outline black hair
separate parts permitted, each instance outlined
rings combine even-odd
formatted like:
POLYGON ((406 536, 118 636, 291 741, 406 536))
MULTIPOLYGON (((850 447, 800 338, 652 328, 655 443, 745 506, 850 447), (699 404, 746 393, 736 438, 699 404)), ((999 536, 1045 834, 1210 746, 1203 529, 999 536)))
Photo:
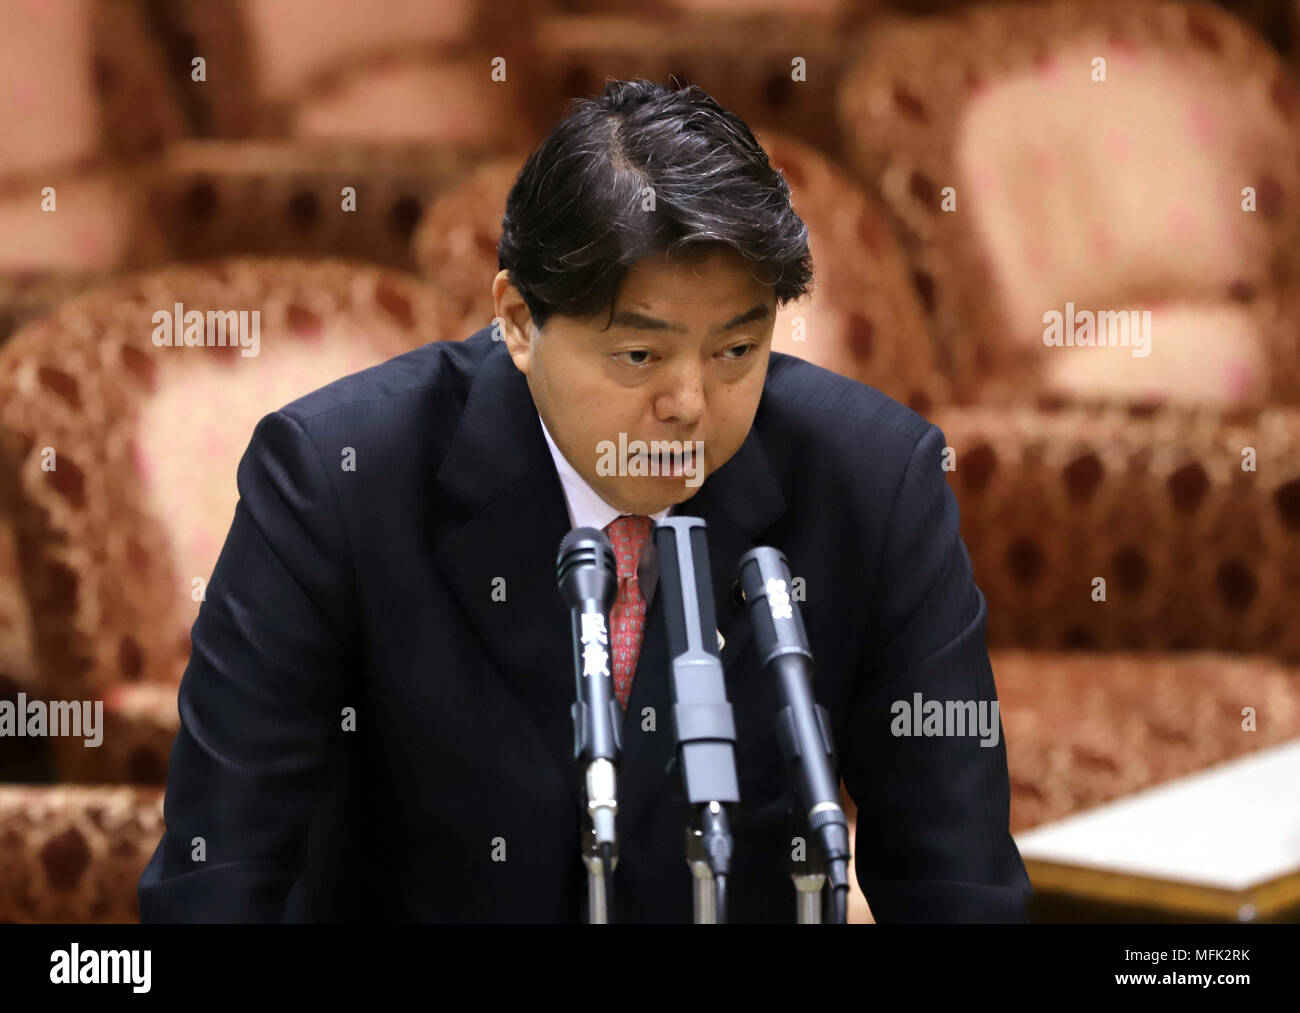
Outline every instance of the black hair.
POLYGON ((520 292, 537 328, 542 328, 553 313, 587 318, 608 305, 611 318, 617 290, 629 266, 655 253, 706 252, 706 244, 726 244, 754 265, 756 279, 774 287, 778 307, 811 290, 812 266, 807 227, 792 208, 788 184, 743 122, 695 85, 678 90, 641 79, 608 82, 601 97, 575 100, 562 120, 530 154, 507 197, 497 263, 520 292), (654 211, 642 210, 646 186, 652 189, 654 211))

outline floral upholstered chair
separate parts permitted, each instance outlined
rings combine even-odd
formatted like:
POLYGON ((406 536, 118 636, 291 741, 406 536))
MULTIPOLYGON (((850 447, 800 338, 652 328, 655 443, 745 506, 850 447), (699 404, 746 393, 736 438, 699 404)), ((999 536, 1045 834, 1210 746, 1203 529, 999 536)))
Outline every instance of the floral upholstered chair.
MULTIPOLYGON (((0 114, 5 142, 0 147, 0 345, 18 327, 63 300, 121 271, 159 263, 165 258, 166 240, 149 210, 135 171, 185 130, 182 113, 167 84, 165 60, 151 33, 145 0, 67 0, 58 4, 19 2, 0 5, 0 114)), ((30 611, 22 591, 12 524, 0 503, 0 699, 12 699, 35 684, 30 611)), ((9 741, 0 748, 26 770, 23 743, 9 741)), ((12 770, 9 759, 0 759, 0 771, 12 770)))
POLYGON ((24 590, 33 616, 37 690, 41 698, 103 702, 102 746, 88 749, 80 738, 49 738, 58 785, 0 785, 0 921, 133 919, 136 882, 161 833, 161 794, 177 720, 177 689, 189 655, 189 630, 234 511, 236 466, 259 418, 321 385, 450 334, 451 313, 437 290, 410 275, 352 262, 234 258, 131 275, 62 304, 54 313, 23 326, 0 351, 0 484, 12 505, 24 590), (154 344, 158 312, 248 311, 246 340, 258 312, 257 344, 171 348, 154 344))
POLYGON ((975 6, 947 18, 885 22, 862 36, 860 62, 846 74, 838 101, 850 166, 889 210, 916 271, 943 364, 958 383, 958 402, 1037 403, 1041 400, 1183 404, 1225 409, 1300 402, 1300 253, 1300 89, 1274 50, 1226 12, 1205 3, 1054 0, 1041 4, 999 3, 975 6), (1146 355, 1131 347, 1050 347, 1044 341, 1048 312, 1064 315, 1069 303, 1076 312, 1149 311, 1151 338, 1146 355))

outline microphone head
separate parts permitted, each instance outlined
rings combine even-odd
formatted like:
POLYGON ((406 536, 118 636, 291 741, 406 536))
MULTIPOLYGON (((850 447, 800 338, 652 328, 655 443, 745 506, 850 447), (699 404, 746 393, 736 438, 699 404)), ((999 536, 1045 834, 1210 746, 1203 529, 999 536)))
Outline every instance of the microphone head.
POLYGON ((788 587, 791 577, 788 562, 781 550, 768 546, 758 546, 743 555, 738 564, 738 584, 745 602, 749 602, 766 594, 767 582, 772 579, 783 581, 788 587))
POLYGON ((759 546, 744 554, 739 561, 738 583, 749 611, 755 634, 759 655, 764 665, 777 653, 792 650, 811 656, 800 610, 792 594, 792 580, 788 563, 783 553, 774 547, 759 546))
POLYGON ((615 554, 607 535, 601 530, 593 527, 580 527, 572 530, 564 537, 558 550, 556 568, 557 583, 566 607, 573 608, 588 600, 598 601, 602 611, 609 612, 617 592, 617 564, 615 554))

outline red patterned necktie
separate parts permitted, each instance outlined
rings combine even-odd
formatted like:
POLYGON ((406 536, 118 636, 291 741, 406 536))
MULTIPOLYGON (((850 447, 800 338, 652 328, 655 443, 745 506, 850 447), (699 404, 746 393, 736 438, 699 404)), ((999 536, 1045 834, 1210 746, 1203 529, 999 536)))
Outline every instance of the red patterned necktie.
POLYGON ((616 694, 622 706, 626 708, 645 628, 646 604, 638 583, 637 568, 645 542, 653 526, 652 518, 645 515, 627 515, 618 518, 605 527, 616 555, 618 579, 618 593, 611 612, 613 651, 613 674, 616 694))

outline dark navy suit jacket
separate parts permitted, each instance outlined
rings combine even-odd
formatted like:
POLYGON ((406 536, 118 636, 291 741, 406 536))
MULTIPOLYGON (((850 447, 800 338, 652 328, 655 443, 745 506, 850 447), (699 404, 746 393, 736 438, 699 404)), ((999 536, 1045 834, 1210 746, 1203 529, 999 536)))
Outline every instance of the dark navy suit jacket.
MULTIPOLYGON (((554 582, 556 550, 570 526, 565 499, 525 379, 487 328, 462 341, 438 341, 317 390, 260 420, 238 468, 239 504, 194 626, 165 798, 166 830, 138 885, 142 921, 582 921, 586 872, 579 858, 582 792, 569 709, 575 695, 570 623, 554 582)), ((856 876, 878 921, 1023 921, 1030 884, 1008 828, 1009 787, 1004 740, 986 747, 977 736, 895 737, 893 701, 997 699, 985 642, 986 608, 958 532, 958 509, 940 465, 944 439, 938 427, 874 389, 787 355, 772 353, 757 417, 741 449, 673 512, 705 518, 727 693, 735 712, 740 790, 729 904, 732 922, 793 922, 796 908, 787 866, 792 837, 785 769, 772 724, 780 703, 776 680, 758 668, 748 615, 732 594, 738 559, 757 544, 779 547, 804 585, 803 618, 816 662, 815 695, 831 714, 840 775, 857 806, 856 876)), ((675 752, 661 593, 654 596, 622 731, 614 902, 617 922, 691 922, 691 877, 685 861, 685 810, 675 752)))

